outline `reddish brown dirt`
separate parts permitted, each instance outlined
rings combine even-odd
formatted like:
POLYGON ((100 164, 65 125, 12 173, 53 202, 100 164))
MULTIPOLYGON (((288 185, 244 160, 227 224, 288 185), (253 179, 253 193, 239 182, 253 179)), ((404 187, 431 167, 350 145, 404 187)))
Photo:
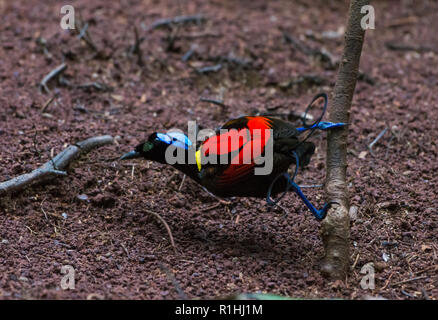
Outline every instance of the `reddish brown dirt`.
MULTIPOLYGON (((353 205, 358 207, 357 217, 351 224, 352 269, 345 282, 329 282, 321 277, 318 266, 324 251, 319 234, 320 225, 292 193, 282 204, 290 212, 286 219, 280 210, 268 211, 264 201, 249 199, 235 200, 229 205, 221 204, 187 179, 179 192, 182 175, 169 167, 143 161, 117 162, 117 157, 130 149, 153 131, 179 127, 185 129, 188 120, 197 120, 205 127, 213 128, 232 117, 278 106, 278 111, 303 110, 314 94, 324 90, 331 93, 336 77, 336 70, 328 70, 282 40, 282 29, 314 48, 324 48, 338 57, 342 51, 343 38, 327 39, 319 37, 325 31, 336 31, 345 24, 347 9, 346 1, 214 1, 117 1, 71 1, 82 19, 89 22, 89 31, 97 47, 112 58, 97 60, 92 50, 79 40, 76 33, 60 30, 60 1, 0 1, 1 24, 0 29, 0 176, 2 181, 36 168, 67 145, 89 137, 104 134, 119 136, 118 143, 92 152, 76 161, 68 171, 68 176, 0 200, 0 297, 5 299, 48 298, 174 299, 181 297, 163 267, 169 269, 188 298, 209 298, 241 292, 266 292, 304 298, 362 298, 369 295, 395 299, 438 298, 437 277, 437 169, 438 114, 436 89, 438 82, 436 31, 438 27, 438 4, 432 1, 376 1, 376 30, 367 32, 360 68, 377 82, 373 85, 359 80, 353 104, 348 161, 349 185, 353 205), (156 19, 203 13, 208 19, 205 24, 180 27, 177 35, 188 36, 174 42, 175 51, 167 51, 166 30, 145 31, 156 19), (192 68, 215 64, 206 58, 230 54, 253 61, 248 69, 227 64, 219 73, 199 75, 192 68), (41 93, 37 85, 46 74, 64 60, 69 66, 63 76, 71 85, 50 82, 51 94, 41 93), (284 82, 305 74, 315 74, 328 80, 321 86, 295 85, 292 89, 284 90, 284 82), (360 289, 361 269, 369 261, 376 265, 376 286, 374 290, 360 289), (127 53, 134 40, 134 24, 145 39, 142 45, 144 67, 138 67, 136 57, 127 53), (76 272, 76 289, 63 291, 60 287, 62 265, 72 265, 76 272), (224 112, 217 106, 198 102, 200 97, 215 97, 222 91, 230 109, 224 112), (158 212, 170 226, 178 249, 174 253, 163 225, 144 210, 158 212), (432 48, 424 51, 391 51, 385 45, 386 41, 432 48), (75 86, 94 81, 110 86, 114 91, 86 90, 75 86), (187 64, 180 59, 193 43, 198 45, 198 52, 187 64), (374 145, 374 158, 366 146, 387 126, 390 130, 374 145), (42 107, 54 93, 55 100, 41 113, 42 107), (36 41, 45 38, 47 53, 36 41), (80 194, 87 195, 88 201, 77 199, 80 194)), ((299 183, 322 183, 325 173, 325 134, 312 138, 319 146, 310 166, 299 175, 299 183)), ((323 189, 305 189, 310 198, 319 204, 323 202, 323 189)))

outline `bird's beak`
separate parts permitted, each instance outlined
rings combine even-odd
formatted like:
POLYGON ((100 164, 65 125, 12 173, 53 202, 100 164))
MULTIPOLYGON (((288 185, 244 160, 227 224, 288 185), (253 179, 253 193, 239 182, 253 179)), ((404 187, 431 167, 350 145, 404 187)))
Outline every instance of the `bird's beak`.
POLYGON ((135 151, 131 151, 127 153, 126 153, 122 156, 121 156, 119 160, 123 160, 132 159, 140 157, 140 153, 135 151))

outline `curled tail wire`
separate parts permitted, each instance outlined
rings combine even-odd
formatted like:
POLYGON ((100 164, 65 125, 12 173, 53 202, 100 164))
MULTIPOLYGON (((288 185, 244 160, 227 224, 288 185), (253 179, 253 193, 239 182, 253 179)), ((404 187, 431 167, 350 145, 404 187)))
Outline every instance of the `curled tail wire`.
POLYGON ((275 206, 284 196, 291 188, 300 197, 315 217, 319 221, 325 217, 329 204, 325 204, 321 210, 317 210, 304 195, 300 187, 294 181, 298 172, 300 163, 300 158, 295 150, 299 149, 306 141, 314 133, 324 116, 327 108, 328 101, 328 97, 326 93, 320 93, 315 96, 307 107, 302 119, 303 126, 306 130, 310 130, 306 137, 297 144, 292 154, 295 158, 295 165, 296 163, 294 174, 291 178, 288 172, 281 173, 273 180, 268 189, 266 201, 271 206, 275 206), (307 115, 316 100, 324 97, 324 105, 320 116, 310 125, 306 123, 307 115), (275 184, 281 177, 287 180, 285 191, 275 200, 271 199, 272 189, 275 184))

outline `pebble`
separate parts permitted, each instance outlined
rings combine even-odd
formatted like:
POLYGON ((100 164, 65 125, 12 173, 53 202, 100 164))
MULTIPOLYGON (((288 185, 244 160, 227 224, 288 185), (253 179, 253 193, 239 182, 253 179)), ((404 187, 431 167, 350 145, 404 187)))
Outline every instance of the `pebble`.
POLYGON ((82 201, 89 201, 89 199, 87 195, 85 194, 81 194, 77 196, 77 200, 78 199, 82 201))
POLYGON ((384 270, 388 266, 387 263, 379 261, 380 262, 374 262, 374 266, 375 270, 379 271, 379 272, 384 270))
POLYGON ((353 221, 357 220, 358 214, 358 207, 356 206, 351 206, 349 212, 350 219, 353 221))

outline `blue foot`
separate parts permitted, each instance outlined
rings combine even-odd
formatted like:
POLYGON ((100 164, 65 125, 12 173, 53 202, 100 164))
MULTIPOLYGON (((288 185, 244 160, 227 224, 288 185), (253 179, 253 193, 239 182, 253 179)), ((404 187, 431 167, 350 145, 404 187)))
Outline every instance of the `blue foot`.
POLYGON ((295 182, 291 181, 290 183, 291 183, 292 188, 303 201, 312 213, 316 219, 320 221, 324 219, 327 213, 328 208, 330 207, 330 203, 328 203, 324 204, 323 208, 319 210, 314 207, 313 205, 307 198, 303 193, 301 189, 295 182))

